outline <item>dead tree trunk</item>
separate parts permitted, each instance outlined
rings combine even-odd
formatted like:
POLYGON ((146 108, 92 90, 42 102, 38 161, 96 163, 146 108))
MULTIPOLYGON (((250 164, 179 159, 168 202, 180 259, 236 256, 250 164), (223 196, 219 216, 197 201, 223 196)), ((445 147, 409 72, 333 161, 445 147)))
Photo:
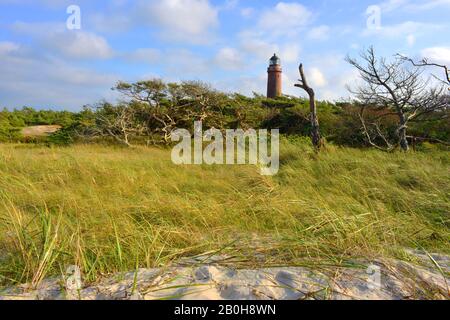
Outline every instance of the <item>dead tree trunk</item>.
POLYGON ((320 127, 317 112, 315 97, 315 93, 313 89, 308 84, 303 68, 303 64, 300 64, 299 69, 301 79, 298 80, 301 83, 294 85, 306 91, 309 97, 310 111, 311 134, 312 144, 318 152, 322 146, 322 142, 320 132, 320 127))
POLYGON ((400 146, 402 150, 406 152, 409 151, 409 145, 407 137, 407 121, 405 116, 402 112, 399 116, 400 118, 400 126, 398 130, 398 133, 400 142, 400 146))

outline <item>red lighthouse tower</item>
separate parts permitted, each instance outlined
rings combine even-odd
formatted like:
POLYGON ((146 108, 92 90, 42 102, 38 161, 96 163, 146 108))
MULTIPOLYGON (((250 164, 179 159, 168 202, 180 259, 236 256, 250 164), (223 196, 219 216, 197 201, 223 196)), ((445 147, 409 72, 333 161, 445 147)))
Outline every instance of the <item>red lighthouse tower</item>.
POLYGON ((282 94, 282 74, 281 61, 279 57, 275 54, 274 54, 272 58, 270 60, 270 64, 268 70, 268 80, 267 97, 269 98, 273 98, 280 97, 282 94))

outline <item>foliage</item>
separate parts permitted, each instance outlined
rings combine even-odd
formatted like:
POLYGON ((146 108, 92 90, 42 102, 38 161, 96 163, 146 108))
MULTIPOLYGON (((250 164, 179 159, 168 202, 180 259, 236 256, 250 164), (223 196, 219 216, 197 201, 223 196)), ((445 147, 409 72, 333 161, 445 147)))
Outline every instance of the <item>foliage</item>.
MULTIPOLYGON (((176 128, 185 128, 192 131, 194 121, 203 121, 204 128, 231 129, 241 128, 245 129, 254 128, 280 129, 281 133, 288 135, 310 136, 311 126, 308 100, 289 96, 271 99, 256 94, 252 97, 236 94, 228 94, 215 90, 207 84, 196 81, 189 81, 178 83, 166 83, 157 79, 128 84, 120 81, 114 89, 123 95, 123 100, 115 104, 103 101, 91 106, 86 106, 79 112, 42 110, 38 111, 28 107, 18 110, 9 111, 5 109, 0 112, 0 142, 26 141, 36 142, 36 139, 24 140, 20 133, 22 127, 37 125, 62 125, 61 131, 42 141, 54 144, 68 144, 76 142, 111 142, 129 146, 136 144, 170 144, 172 131, 176 128)), ((342 146, 363 147, 370 146, 362 129, 360 116, 361 104, 357 102, 337 102, 317 101, 317 107, 322 135, 326 141, 342 146)), ((417 143, 442 141, 450 142, 450 131, 449 110, 439 111, 439 117, 434 117, 435 113, 424 117, 428 121, 410 122, 409 131, 412 136, 425 138, 417 143)), ((382 108, 373 109, 365 107, 365 120, 375 119, 387 138, 395 139, 398 119, 396 115, 380 118, 379 115, 389 111, 382 108)), ((379 136, 373 141, 381 143, 379 136)))

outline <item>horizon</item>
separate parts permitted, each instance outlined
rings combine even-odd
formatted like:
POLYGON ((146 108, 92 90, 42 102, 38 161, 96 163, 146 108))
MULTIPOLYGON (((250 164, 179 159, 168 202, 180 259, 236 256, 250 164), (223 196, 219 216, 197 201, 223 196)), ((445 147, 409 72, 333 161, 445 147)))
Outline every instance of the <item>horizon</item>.
POLYGON ((146 1, 116 0, 106 4, 86 1, 44 0, 39 1, 19 0, 0 0, 0 107, 11 109, 26 106, 41 109, 80 111, 83 105, 93 104, 103 99, 114 102, 119 96, 110 89, 119 81, 132 82, 154 78, 170 82, 197 80, 208 83, 218 90, 249 95, 253 92, 265 94, 269 60, 275 51, 280 57, 283 69, 283 93, 303 97, 304 93, 293 86, 298 78, 298 64, 302 61, 319 100, 335 101, 351 97, 344 86, 356 82, 358 74, 344 60, 346 55, 357 56, 362 49, 373 45, 379 55, 388 57, 398 53, 405 54, 415 59, 427 57, 438 63, 450 64, 450 46, 444 37, 450 30, 450 25, 444 14, 450 10, 450 0, 418 1, 414 0, 361 1, 357 3, 347 0, 296 1, 246 0, 178 0, 146 1), (70 5, 78 5, 81 11, 80 30, 67 29, 67 21, 72 14, 66 11, 70 5), (381 13, 377 18, 375 7, 381 13))

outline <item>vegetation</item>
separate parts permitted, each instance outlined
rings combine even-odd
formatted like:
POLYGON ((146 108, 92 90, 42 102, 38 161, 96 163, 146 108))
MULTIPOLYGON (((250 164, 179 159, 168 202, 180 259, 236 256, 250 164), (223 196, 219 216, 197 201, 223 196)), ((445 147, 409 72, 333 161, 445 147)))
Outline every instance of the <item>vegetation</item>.
POLYGON ((12 112, 5 108, 0 113, 0 142, 16 142, 21 141, 26 142, 27 140, 21 135, 21 129, 28 126, 45 125, 59 125, 63 127, 68 127, 82 118, 83 114, 81 113, 74 113, 66 111, 44 110, 40 110, 38 111, 29 107, 25 107, 19 110, 15 108, 12 112))
MULTIPOLYGON (((78 112, 56 111, 38 111, 31 108, 0 111, 0 143, 0 162, 0 285, 29 282, 35 285, 45 277, 63 272, 68 265, 80 265, 86 280, 91 281, 104 274, 144 267, 164 266, 178 258, 206 252, 238 256, 244 266, 353 264, 356 258, 390 257, 409 258, 403 248, 414 248, 449 253, 450 225, 450 182, 448 145, 450 141, 449 97, 447 90, 428 90, 419 78, 420 71, 403 69, 408 58, 400 57, 392 63, 376 59, 372 51, 363 56, 368 65, 348 59, 360 72, 367 85, 359 88, 358 101, 335 103, 315 100, 315 92, 308 84, 300 67, 301 81, 296 85, 308 92, 309 100, 287 96, 270 100, 256 94, 252 97, 220 92, 201 82, 166 83, 158 79, 131 83, 119 82, 114 89, 122 94, 123 99, 115 104, 104 101, 78 112), (171 161, 169 147, 173 130, 179 128, 192 129, 194 121, 203 121, 203 128, 229 129, 279 129, 282 134, 279 174, 273 177, 261 176, 256 166, 175 166, 171 161), (59 125, 62 129, 47 137, 36 139, 22 136, 22 128, 37 125, 59 125), (415 152, 405 153, 393 152, 398 145, 405 151, 412 145, 415 152), (392 151, 387 153, 369 147, 392 151)), ((426 61, 419 65, 412 63, 415 68, 427 67, 426 61)))
MULTIPOLYGON (((119 83, 116 89, 121 91, 127 99, 117 104, 101 102, 94 106, 86 106, 82 111, 74 113, 63 111, 38 111, 28 108, 11 111, 4 109, 0 114, 0 142, 41 142, 59 145, 67 145, 77 142, 105 142, 126 145, 169 145, 172 130, 178 127, 192 129, 194 121, 203 120, 205 128, 255 128, 278 128, 281 133, 291 136, 311 136, 312 123, 316 123, 317 118, 311 123, 309 100, 288 96, 273 100, 257 95, 250 97, 219 92, 202 83, 195 82, 171 83, 166 84, 159 80, 150 80, 133 84, 119 83), (43 124, 63 126, 61 131, 43 140, 30 139, 20 135, 23 127, 43 124)), ((348 102, 332 103, 319 100, 316 104, 320 128, 320 133, 324 139, 337 145, 355 147, 371 147, 360 119, 361 104, 348 102)), ((413 146, 427 141, 448 144, 450 140, 450 125, 449 108, 439 112, 439 117, 431 118, 421 122, 411 122, 408 128, 413 146)), ((390 137, 395 138, 397 117, 391 114, 387 117, 378 117, 386 111, 382 109, 373 110, 364 108, 366 119, 377 119, 378 125, 384 129, 390 137)))
POLYGON ((329 146, 317 155, 306 138, 284 138, 281 144, 281 169, 278 175, 271 177, 260 176, 258 168, 251 166, 176 166, 171 163, 170 151, 153 147, 126 148, 95 145, 76 145, 68 148, 36 146, 0 145, 0 280, 3 285, 29 281, 37 284, 43 277, 63 272, 68 265, 79 265, 90 282, 103 274, 134 269, 137 262, 140 267, 162 266, 177 258, 211 251, 240 256, 244 266, 265 265, 344 264, 355 258, 404 256, 403 248, 424 248, 429 251, 448 252, 450 176, 448 170, 450 159, 448 152, 437 150, 431 146, 424 152, 417 152, 409 155, 329 146))

